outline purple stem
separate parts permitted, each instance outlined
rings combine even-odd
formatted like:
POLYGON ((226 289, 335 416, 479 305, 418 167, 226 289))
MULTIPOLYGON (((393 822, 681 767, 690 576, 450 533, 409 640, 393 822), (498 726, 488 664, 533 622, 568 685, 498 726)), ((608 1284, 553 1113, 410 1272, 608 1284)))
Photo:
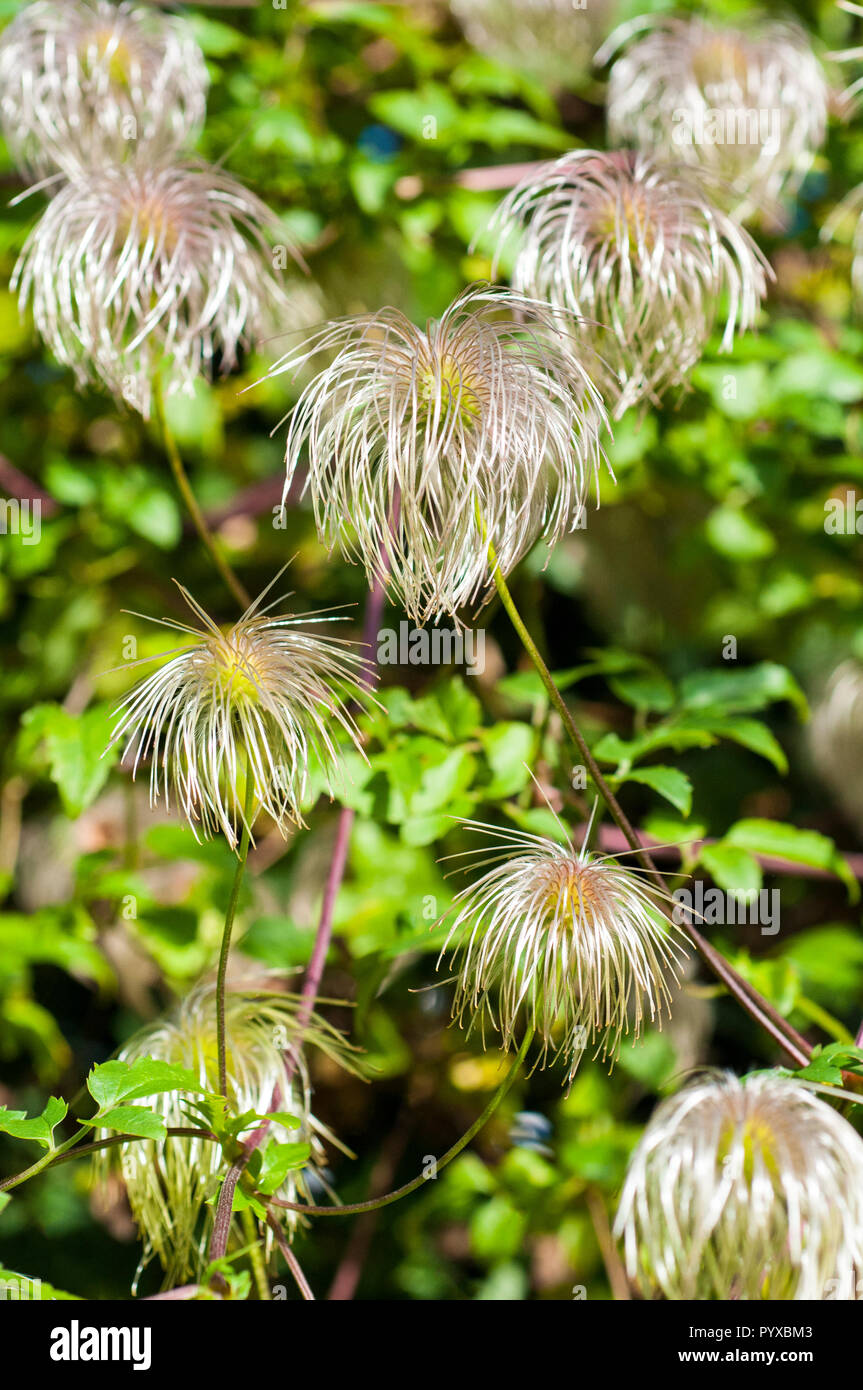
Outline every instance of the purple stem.
POLYGON ((204 1285, 196 1284, 190 1284, 178 1287, 153 1295, 148 1296, 141 1301, 178 1301, 194 1299, 200 1293, 205 1291, 204 1285))
MULTIPOLYGON (((297 1019, 299 1039, 313 1012, 330 944, 336 899, 344 876, 354 815, 354 811, 344 806, 340 812, 334 849, 323 897, 319 921, 312 953, 304 980, 297 1019)), ((264 1121, 243 1144, 243 1155, 229 1168, 219 1196, 209 1250, 210 1262, 221 1258, 226 1254, 232 1218, 233 1195, 244 1167, 254 1150, 264 1141, 270 1122, 264 1121)), ((366 602, 362 640, 365 650, 373 653, 377 650, 376 639, 381 622, 385 597, 383 578, 377 578, 366 602)), ((287 1095, 298 1060, 297 1051, 291 1050, 285 1055, 285 1079, 282 1087, 276 1086, 270 1106, 271 1111, 279 1110, 283 1095, 287 1095)), ((373 692, 379 680, 379 668, 370 659, 361 680, 366 689, 373 692)))
MULTIPOLYGON (((298 1035, 302 1033, 313 1011, 330 945, 335 904, 344 876, 355 813, 351 808, 343 807, 340 812, 335 844, 323 895, 320 917, 313 949, 304 980, 298 1017, 298 1035)), ((366 603, 362 637, 362 645, 367 653, 375 653, 385 600, 385 589, 383 577, 376 577, 366 603)), ((372 693, 378 685, 380 671, 376 661, 370 656, 361 681, 367 690, 372 693)), ((293 1057, 287 1065, 289 1078, 296 1064, 293 1057)), ((381 555, 382 564, 386 565, 387 556, 382 548, 381 555)))

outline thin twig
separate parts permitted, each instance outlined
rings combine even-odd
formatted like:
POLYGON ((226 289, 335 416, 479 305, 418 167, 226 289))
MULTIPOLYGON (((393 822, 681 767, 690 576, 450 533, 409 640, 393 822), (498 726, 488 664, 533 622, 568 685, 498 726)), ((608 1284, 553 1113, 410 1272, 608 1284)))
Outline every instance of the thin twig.
POLYGON ((245 773, 246 781, 243 816, 243 824, 237 862, 222 934, 217 972, 216 997, 218 1071, 220 1094, 227 1099, 227 1079, 225 1003, 227 968, 233 924, 246 864, 251 836, 252 811, 254 799, 254 777, 250 759, 246 758, 245 773))
POLYGON ((627 1276, 618 1254, 611 1231, 604 1200, 599 1190, 593 1187, 587 1187, 585 1194, 585 1198, 613 1296, 618 1301, 631 1301, 631 1293, 627 1276))
POLYGON ((280 1250, 297 1285, 303 1299, 307 1301, 315 1301, 315 1297, 298 1261, 277 1219, 272 1213, 268 1211, 267 1222, 274 1233, 280 1250))

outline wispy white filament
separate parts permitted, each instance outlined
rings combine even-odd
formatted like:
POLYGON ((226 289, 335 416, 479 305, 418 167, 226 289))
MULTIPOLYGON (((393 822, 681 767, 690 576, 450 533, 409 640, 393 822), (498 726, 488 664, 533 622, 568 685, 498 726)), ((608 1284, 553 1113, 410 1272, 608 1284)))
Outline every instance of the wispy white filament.
POLYGON ((286 446, 287 490, 305 451, 308 459, 308 487, 322 541, 363 564, 370 578, 385 582, 419 623, 486 597, 491 581, 487 540, 493 541, 502 573, 507 574, 541 537, 550 545, 578 523, 591 479, 599 474, 604 409, 591 377, 592 353, 581 346, 576 324, 568 341, 561 332, 561 315, 499 287, 471 286, 422 331, 395 309, 334 322, 274 366, 270 375, 296 369, 321 352, 333 358, 305 389, 290 419, 286 446))
POLYGON ((34 177, 44 176, 59 168, 71 176, 82 177, 82 170, 125 159, 136 149, 146 147, 166 153, 192 142, 204 120, 208 79, 204 57, 185 22, 138 3, 111 4, 106 0, 39 0, 25 6, 0 37, 0 115, 6 140, 16 160, 34 177))
POLYGON ((724 190, 724 201, 741 218, 757 212, 776 216, 781 198, 797 191, 825 137, 830 92, 826 75, 803 27, 785 20, 755 19, 744 28, 724 27, 707 18, 661 15, 634 20, 613 34, 596 60, 603 63, 623 47, 624 51, 611 68, 607 101, 609 137, 612 143, 631 143, 644 151, 711 176, 714 197, 724 190))
POLYGON ((616 1229, 624 1240, 628 1272, 648 1298, 657 1291, 669 1299, 696 1300, 854 1300, 863 1257, 863 1141, 847 1120, 802 1085, 775 1075, 756 1075, 742 1082, 730 1075, 699 1079, 659 1105, 632 1159, 620 1201, 616 1229))
POLYGON ((504 1048, 518 1046, 518 1028, 533 1024, 545 1055, 561 1059, 571 1080, 586 1049, 595 1044, 598 1055, 614 1057, 623 1034, 631 1029, 638 1037, 645 1023, 661 1016, 671 997, 667 981, 682 953, 675 928, 664 918, 660 897, 634 872, 609 859, 515 830, 468 821, 464 825, 485 839, 483 846, 467 853, 478 867, 494 866, 455 897, 455 916, 442 955, 453 946, 456 990, 453 1012, 460 1024, 489 1021, 500 1033, 504 1048))
POLYGON ((586 319, 578 332, 594 346, 601 361, 598 382, 617 419, 641 400, 657 401, 665 390, 682 384, 701 354, 718 319, 722 326, 722 349, 729 350, 736 333, 751 328, 766 290, 767 264, 752 239, 733 219, 718 209, 693 179, 638 153, 575 151, 538 168, 504 199, 492 220, 501 246, 517 238, 513 285, 519 291, 586 319))
MULTIPOLYGON (((278 1143, 309 1142, 312 1151, 306 1167, 289 1173, 277 1196, 295 1203, 315 1200, 307 1180, 312 1173, 320 1176, 327 1163, 326 1143, 348 1151, 312 1112, 307 1049, 318 1048, 334 1063, 349 1070, 357 1070, 343 1037, 316 1014, 301 1028, 299 1021, 299 1001, 293 996, 247 992, 226 995, 227 1098, 232 1114, 269 1113, 277 1086, 280 1094, 279 1109, 301 1120, 297 1128, 272 1120, 267 1136, 278 1143), (286 1077, 285 1057, 292 1059, 292 1080, 286 1077)), ((205 1262, 211 1209, 204 1204, 216 1193, 218 1177, 226 1170, 221 1145, 200 1138, 171 1136, 161 1141, 136 1141, 120 1147, 119 1164, 132 1212, 145 1242, 141 1269, 155 1256, 165 1268, 167 1288, 201 1272, 205 1262)), ((117 1056, 126 1062, 149 1056, 190 1069, 206 1089, 218 1092, 215 990, 212 986, 199 986, 181 1003, 176 1017, 147 1026, 124 1045, 117 1056)), ((135 1102, 153 1108, 169 1128, 203 1126, 189 1104, 196 1098, 189 1093, 169 1092, 135 1102)), ((103 1172, 114 1159, 110 1152, 100 1165, 103 1172)), ((297 1223, 296 1214, 288 1214, 291 1229, 297 1223)))
POLYGON ((589 69, 594 51, 613 23, 619 6, 617 0, 592 0, 579 4, 572 0, 451 0, 451 6, 471 43, 482 53, 491 53, 519 70, 563 88, 574 87, 589 69))
POLYGON ((810 746, 817 771, 834 793, 842 809, 859 828, 863 829, 863 665, 857 660, 850 659, 841 663, 832 674, 821 696, 815 704, 810 729, 810 746))
POLYGON ((234 848, 243 825, 250 827, 262 809, 283 833, 303 821, 301 806, 308 786, 310 765, 322 770, 331 790, 339 768, 341 735, 359 748, 359 736, 347 703, 361 694, 359 676, 363 663, 342 640, 304 633, 303 626, 321 620, 314 614, 299 616, 273 615, 262 605, 266 590, 229 631, 223 632, 185 588, 177 586, 200 624, 191 626, 168 619, 158 620, 162 626, 182 634, 189 644, 151 660, 169 659, 135 688, 118 709, 111 745, 126 741, 124 757, 131 761, 133 777, 142 761, 150 759, 150 802, 173 800, 196 834, 208 838, 221 832, 234 848), (250 818, 244 812, 246 776, 253 780, 253 801, 250 818))
POLYGON ((200 163, 165 164, 142 157, 131 163, 100 168, 61 187, 28 237, 15 271, 22 307, 31 301, 37 329, 60 362, 73 368, 80 383, 99 381, 148 416, 154 373, 162 371, 167 391, 190 390, 198 373, 233 369, 241 349, 250 345, 275 319, 301 326, 318 317, 317 299, 302 284, 288 283, 274 269, 275 246, 289 252, 275 217, 258 198, 223 171, 200 163))

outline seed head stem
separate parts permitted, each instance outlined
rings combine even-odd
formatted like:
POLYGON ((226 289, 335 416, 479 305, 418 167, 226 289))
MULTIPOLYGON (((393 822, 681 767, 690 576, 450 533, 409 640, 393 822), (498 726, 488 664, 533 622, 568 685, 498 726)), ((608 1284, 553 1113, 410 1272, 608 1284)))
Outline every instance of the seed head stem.
POLYGON ((207 550, 217 569, 245 613, 251 603, 251 597, 222 554, 196 499, 184 467, 175 439, 168 423, 162 386, 157 373, 153 381, 153 401, 158 424, 166 454, 178 489, 201 541, 207 550))
MULTIPOLYGON (((628 818, 605 780, 566 703, 521 617, 498 565, 493 543, 488 543, 489 564, 500 599, 562 722, 567 733, 580 755, 612 817, 640 862, 664 893, 668 895, 668 886, 649 853, 641 843, 628 818)), ((806 1066, 811 1057, 811 1046, 763 996, 743 979, 691 922, 683 923, 687 935, 706 964, 755 1022, 767 1032, 797 1066, 806 1066)))

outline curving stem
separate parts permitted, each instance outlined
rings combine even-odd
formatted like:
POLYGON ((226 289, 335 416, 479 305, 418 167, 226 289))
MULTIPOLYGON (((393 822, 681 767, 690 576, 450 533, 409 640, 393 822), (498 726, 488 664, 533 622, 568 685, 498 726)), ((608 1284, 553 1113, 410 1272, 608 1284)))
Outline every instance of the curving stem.
MULTIPOLYGON (((483 536, 487 539, 489 563, 499 597, 567 732, 590 774, 613 819, 641 864, 664 894, 668 895, 668 886, 648 851, 641 843, 628 818, 605 780, 566 703, 519 613, 500 569, 495 549, 479 517, 483 536)), ((754 1021, 768 1033, 797 1067, 806 1066, 811 1058, 811 1044, 785 1020, 771 1004, 741 976, 691 922, 686 922, 684 928, 696 950, 711 970, 754 1021)))

